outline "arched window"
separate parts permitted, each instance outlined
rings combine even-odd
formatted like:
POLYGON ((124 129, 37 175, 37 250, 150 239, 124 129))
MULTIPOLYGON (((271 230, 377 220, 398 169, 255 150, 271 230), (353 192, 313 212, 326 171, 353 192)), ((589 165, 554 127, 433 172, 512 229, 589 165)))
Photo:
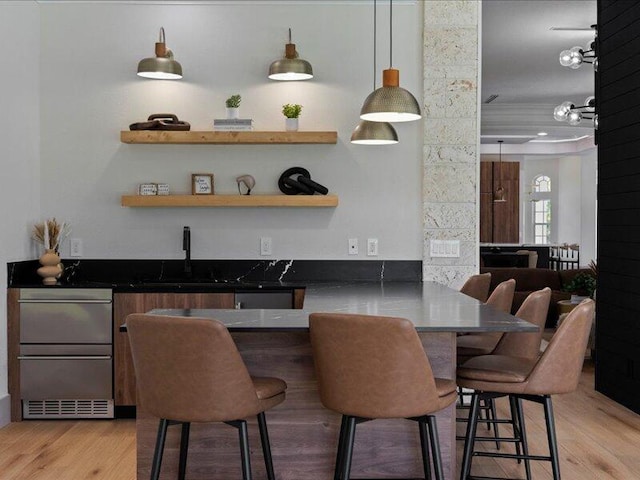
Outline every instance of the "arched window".
POLYGON ((551 201, 550 197, 551 189, 551 181, 549 177, 545 175, 540 175, 535 177, 532 183, 532 198, 533 206, 532 210, 533 218, 533 235, 535 244, 549 244, 551 233, 551 201))

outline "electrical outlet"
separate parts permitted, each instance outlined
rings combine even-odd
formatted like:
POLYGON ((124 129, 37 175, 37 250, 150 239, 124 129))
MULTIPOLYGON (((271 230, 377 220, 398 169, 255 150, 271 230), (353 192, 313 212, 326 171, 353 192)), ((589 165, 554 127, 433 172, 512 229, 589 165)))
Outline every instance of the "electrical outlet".
POLYGON ((273 255, 272 254, 272 238, 270 237, 261 237, 260 240, 260 255, 265 256, 273 255))
POLYGON ((358 255, 358 239, 356 238, 349 238, 348 241, 348 254, 351 255, 358 255))
POLYGON ((71 238, 70 241, 70 257, 82 257, 83 255, 83 242, 81 238, 71 238))
POLYGON ((369 238, 367 241, 367 255, 370 256, 377 256, 378 254, 378 239, 374 238, 369 238))

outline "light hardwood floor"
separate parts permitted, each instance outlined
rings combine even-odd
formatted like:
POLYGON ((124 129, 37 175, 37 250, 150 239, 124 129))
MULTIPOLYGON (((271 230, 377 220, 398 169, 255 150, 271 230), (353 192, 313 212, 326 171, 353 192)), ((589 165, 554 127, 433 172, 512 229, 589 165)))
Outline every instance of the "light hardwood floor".
MULTIPOLYGON (((11 424, 0 430, 0 480, 135 480, 135 423, 131 420, 111 421, 30 421, 11 424)), ((555 417, 560 448, 562 479, 567 480, 629 480, 640 479, 640 417, 594 391, 593 386, 594 373, 592 364, 586 364, 577 393, 554 397, 555 417)), ((531 453, 546 454, 546 438, 541 406, 526 402, 525 413, 531 453)), ((525 471, 513 461, 475 458, 473 472, 477 475, 523 477, 525 471)), ((546 462, 532 462, 533 479, 551 479, 550 465, 546 462)), ((499 398, 497 407, 506 415, 506 402, 499 398)), ((464 424, 457 427, 460 434, 464 434, 464 424)), ((462 442, 458 442, 458 455, 461 455, 462 442)), ((494 445, 486 444, 487 450, 494 445)), ((305 478, 301 471, 300 480, 305 478)))

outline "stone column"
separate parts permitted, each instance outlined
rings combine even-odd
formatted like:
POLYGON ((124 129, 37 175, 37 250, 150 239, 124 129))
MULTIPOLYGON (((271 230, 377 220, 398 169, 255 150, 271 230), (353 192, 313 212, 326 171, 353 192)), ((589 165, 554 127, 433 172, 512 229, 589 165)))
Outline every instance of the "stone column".
POLYGON ((473 0, 424 1, 424 46, 423 55, 424 77, 424 144, 423 167, 423 277, 425 281, 433 280, 458 288, 469 275, 478 271, 479 207, 479 107, 478 103, 480 23, 481 2, 473 0), (460 240, 460 258, 430 258, 430 239, 460 240))

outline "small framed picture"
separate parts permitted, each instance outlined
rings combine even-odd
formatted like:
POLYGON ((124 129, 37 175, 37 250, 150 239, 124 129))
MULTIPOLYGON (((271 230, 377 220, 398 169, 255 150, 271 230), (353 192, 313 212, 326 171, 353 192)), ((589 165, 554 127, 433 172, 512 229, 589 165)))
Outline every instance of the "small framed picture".
POLYGON ((214 194, 214 174, 195 173, 197 174, 192 174, 192 195, 210 195, 214 194))

